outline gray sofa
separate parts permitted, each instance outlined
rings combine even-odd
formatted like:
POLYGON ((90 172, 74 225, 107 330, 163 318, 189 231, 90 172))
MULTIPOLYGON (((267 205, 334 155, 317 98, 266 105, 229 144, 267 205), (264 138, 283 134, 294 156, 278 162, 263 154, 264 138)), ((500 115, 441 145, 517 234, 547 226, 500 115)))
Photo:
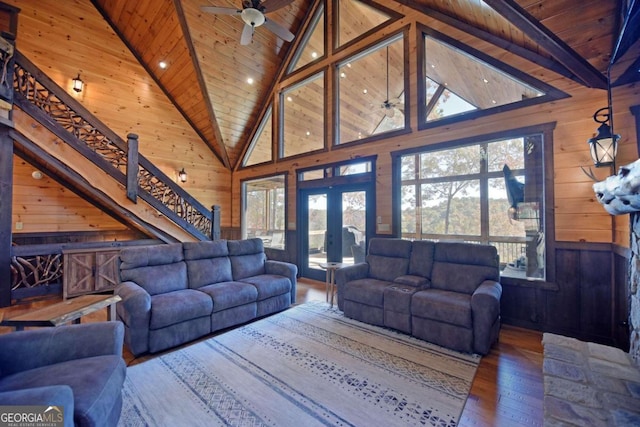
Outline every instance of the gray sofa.
POLYGON ((123 248, 120 253, 120 283, 114 291, 123 298, 116 306, 117 317, 125 324, 125 342, 135 356, 148 352, 155 353, 201 337, 215 331, 243 323, 287 308, 295 302, 297 267, 293 264, 266 259, 261 238, 243 240, 222 240, 202 242, 191 242, 123 248))
POLYGON ((370 242, 366 262, 353 265, 337 270, 336 277, 339 309, 344 311, 345 316, 368 323, 395 329, 436 344, 462 352, 487 354, 498 337, 500 326, 500 302, 502 290, 499 280, 499 262, 496 248, 488 245, 446 242, 414 241, 395 239, 373 238, 370 242))
POLYGON ((53 328, 46 328, 0 335, 0 405, 39 405, 64 407, 64 426, 116 426, 120 416, 122 405, 122 388, 126 374, 126 366, 122 357, 124 329, 120 322, 99 322, 53 328))

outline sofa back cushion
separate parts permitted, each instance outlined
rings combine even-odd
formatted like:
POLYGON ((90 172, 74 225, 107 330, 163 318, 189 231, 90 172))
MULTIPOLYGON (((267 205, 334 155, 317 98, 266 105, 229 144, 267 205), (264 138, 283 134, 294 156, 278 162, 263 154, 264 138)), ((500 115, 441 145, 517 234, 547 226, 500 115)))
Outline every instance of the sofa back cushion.
POLYGON ((195 289, 211 284, 230 281, 233 280, 228 248, 226 240, 218 240, 214 241, 190 242, 183 242, 184 256, 186 261, 189 287, 195 289))
POLYGON ((234 280, 240 280, 244 278, 260 275, 265 273, 265 265, 266 256, 264 253, 263 240, 258 238, 242 240, 230 240, 227 242, 229 253, 233 277, 234 280))
POLYGON ((120 281, 132 281, 146 290, 149 294, 154 295, 187 288, 187 279, 186 266, 183 255, 182 244, 178 243, 148 246, 128 247, 120 250, 120 281))
POLYGON ((411 252, 411 242, 406 240, 391 238, 371 238, 369 245, 369 251, 366 260, 369 265, 369 277, 376 279, 388 281, 393 281, 396 277, 408 274, 409 259, 411 252))
POLYGON ((497 251, 494 246, 462 243, 439 242, 435 244, 434 259, 434 264, 432 272, 431 283, 432 288, 440 289, 472 294, 483 281, 488 280, 499 281, 499 263, 497 251))
POLYGON ((412 241, 411 253, 409 267, 409 275, 421 276, 430 279, 431 277, 434 259, 435 242, 420 240, 412 241))

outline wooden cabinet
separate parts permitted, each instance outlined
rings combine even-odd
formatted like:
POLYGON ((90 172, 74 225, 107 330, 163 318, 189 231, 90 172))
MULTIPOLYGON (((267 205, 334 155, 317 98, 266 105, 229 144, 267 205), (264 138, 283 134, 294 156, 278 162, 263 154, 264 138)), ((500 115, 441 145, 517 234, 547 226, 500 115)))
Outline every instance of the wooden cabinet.
POLYGON ((86 294, 112 291, 119 282, 119 249, 109 248, 103 248, 101 249, 93 249, 63 250, 64 260, 63 291, 63 295, 64 299, 75 296, 86 294))

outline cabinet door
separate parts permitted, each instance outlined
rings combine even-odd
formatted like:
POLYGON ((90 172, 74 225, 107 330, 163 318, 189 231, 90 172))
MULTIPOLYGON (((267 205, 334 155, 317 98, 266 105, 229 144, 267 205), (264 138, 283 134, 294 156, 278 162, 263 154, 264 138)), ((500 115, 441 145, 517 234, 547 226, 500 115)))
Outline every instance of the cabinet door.
POLYGON ((95 291, 98 292, 113 290, 119 282, 119 271, 118 266, 119 254, 119 250, 112 251, 96 252, 95 255, 95 291))
POLYGON ((70 253, 64 255, 64 298, 82 294, 92 292, 94 288, 94 264, 95 254, 92 252, 87 252, 83 253, 70 253))

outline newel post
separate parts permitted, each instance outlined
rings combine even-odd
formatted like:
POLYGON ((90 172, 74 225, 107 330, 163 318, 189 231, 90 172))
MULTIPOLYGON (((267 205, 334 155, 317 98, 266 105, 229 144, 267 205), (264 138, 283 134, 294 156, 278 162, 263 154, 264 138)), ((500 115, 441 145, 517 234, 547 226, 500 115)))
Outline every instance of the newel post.
POLYGON ((220 216, 221 214, 219 205, 212 206, 212 210, 211 239, 214 240, 219 240, 221 235, 220 228, 220 216))
POLYGON ((9 134, 9 127, 0 124, 0 236, 0 307, 5 307, 11 305, 11 257, 12 235, 12 206, 13 184, 13 164, 14 156, 13 141, 9 134))
POLYGON ((127 197, 136 204, 137 202, 138 178, 138 172, 139 168, 138 163, 138 135, 131 133, 127 135, 127 170, 126 174, 127 184, 127 197))

